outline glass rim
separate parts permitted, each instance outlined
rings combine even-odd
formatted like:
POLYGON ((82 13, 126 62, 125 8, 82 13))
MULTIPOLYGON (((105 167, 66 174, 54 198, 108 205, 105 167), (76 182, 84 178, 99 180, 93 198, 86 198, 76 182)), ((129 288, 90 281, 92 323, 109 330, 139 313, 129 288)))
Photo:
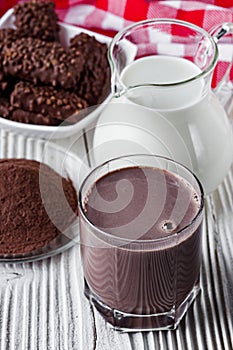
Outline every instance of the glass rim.
POLYGON ((213 36, 204 29, 196 25, 186 21, 175 19, 166 18, 162 18, 158 19, 154 18, 155 19, 150 19, 139 21, 127 26, 120 31, 115 35, 110 43, 108 50, 108 59, 111 67, 112 75, 117 69, 113 57, 113 49, 114 47, 121 37, 129 31, 141 26, 153 24, 173 24, 191 28, 197 32, 202 33, 205 37, 209 39, 214 48, 214 54, 212 59, 208 67, 200 73, 188 79, 172 83, 140 83, 139 85, 135 85, 128 87, 125 86, 121 80, 121 82, 126 89, 131 89, 139 87, 175 87, 183 84, 192 82, 209 74, 214 68, 217 62, 219 53, 218 46, 213 36))
MULTIPOLYGON (((197 177, 192 171, 182 164, 178 162, 167 157, 154 154, 132 154, 130 155, 126 155, 113 158, 108 160, 94 168, 85 178, 82 183, 79 190, 78 199, 78 212, 89 226, 97 232, 103 237, 113 239, 116 241, 121 241, 126 243, 124 244, 152 244, 156 242, 161 243, 166 242, 180 235, 188 228, 194 225, 196 221, 200 218, 204 208, 204 191, 202 185, 200 181, 197 177), (177 231, 167 236, 154 239, 141 240, 135 239, 130 239, 123 237, 119 237, 115 235, 109 233, 104 230, 99 228, 92 223, 87 216, 84 209, 83 202, 83 197, 82 192, 86 183, 91 176, 96 172, 111 162, 115 162, 119 160, 129 159, 138 157, 142 157, 161 159, 177 165, 187 171, 192 177, 195 181, 200 191, 200 207, 198 211, 192 220, 188 224, 177 231)), ((123 168, 117 168, 122 170, 123 168)))

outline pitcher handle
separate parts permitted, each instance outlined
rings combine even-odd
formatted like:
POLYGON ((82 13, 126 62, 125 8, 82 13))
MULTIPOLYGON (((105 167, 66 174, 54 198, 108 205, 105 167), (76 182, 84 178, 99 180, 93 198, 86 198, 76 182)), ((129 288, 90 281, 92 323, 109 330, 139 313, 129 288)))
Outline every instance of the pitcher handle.
MULTIPOLYGON (((218 84, 214 89, 215 94, 217 95, 220 102, 225 108, 228 104, 233 95, 233 82, 230 81, 230 72, 232 67, 233 61, 233 57, 232 55, 231 61, 228 66, 224 75, 218 84)), ((220 39, 224 36, 230 34, 233 36, 233 23, 229 22, 227 22, 222 24, 218 25, 210 30, 209 33, 213 38, 216 43, 217 44, 220 39)))

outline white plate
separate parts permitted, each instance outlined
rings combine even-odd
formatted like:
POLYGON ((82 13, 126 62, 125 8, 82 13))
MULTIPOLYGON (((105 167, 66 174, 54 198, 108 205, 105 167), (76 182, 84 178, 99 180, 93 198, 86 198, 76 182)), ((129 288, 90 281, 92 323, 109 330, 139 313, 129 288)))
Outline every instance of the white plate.
MULTIPOLYGON (((80 121, 73 125, 67 126, 50 126, 38 125, 26 124, 18 122, 11 121, 0 117, 0 127, 9 131, 19 133, 25 136, 29 136, 38 138, 51 139, 55 139, 64 138, 72 135, 81 133, 83 129, 84 129, 95 120, 111 98, 108 96, 105 101, 92 111, 85 117, 80 121)), ((70 25, 59 23, 61 29, 60 34, 61 43, 65 46, 67 46, 69 42, 69 39, 82 32, 86 33, 92 36, 95 36, 96 40, 104 43, 109 44, 111 40, 111 38, 86 30, 82 28, 70 25)), ((14 27, 13 22, 14 22, 13 9, 9 9, 0 20, 0 28, 14 27)))

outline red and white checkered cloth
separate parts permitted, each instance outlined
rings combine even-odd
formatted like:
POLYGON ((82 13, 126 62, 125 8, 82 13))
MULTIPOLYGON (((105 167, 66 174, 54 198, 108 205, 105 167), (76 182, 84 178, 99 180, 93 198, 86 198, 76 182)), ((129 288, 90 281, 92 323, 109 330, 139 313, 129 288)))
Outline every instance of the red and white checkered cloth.
MULTIPOLYGON (((86 28, 108 35, 112 36, 119 30, 133 22, 150 18, 172 18, 184 20, 195 24, 207 30, 207 31, 218 24, 225 22, 233 22, 233 0, 205 0, 201 1, 179 0, 165 0, 161 1, 153 0, 65 0, 55 0, 56 6, 56 10, 61 21, 86 28)), ((215 70, 214 85, 220 80, 223 75, 227 65, 226 61, 230 61, 231 57, 223 57, 215 70)), ((9 8, 12 7, 17 3, 23 2, 21 0, 0 0, 0 16, 9 8)))

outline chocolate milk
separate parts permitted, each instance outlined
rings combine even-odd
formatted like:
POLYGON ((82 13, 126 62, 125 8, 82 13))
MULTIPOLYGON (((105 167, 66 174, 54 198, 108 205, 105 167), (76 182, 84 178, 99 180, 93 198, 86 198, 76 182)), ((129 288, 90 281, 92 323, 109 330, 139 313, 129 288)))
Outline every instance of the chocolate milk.
MULTIPOLYGON (((198 285, 201 260, 201 216, 199 212, 201 205, 199 196, 188 182, 179 176, 165 170, 147 167, 130 167, 111 172, 98 180, 90 190, 85 201, 85 211, 93 229, 87 233, 84 227, 80 228, 83 242, 81 249, 83 261, 87 296, 91 294, 99 301, 96 305, 109 322, 116 326, 116 319, 112 316, 119 313, 143 315, 165 314, 177 309, 188 298, 194 287, 198 285), (101 229, 96 233, 94 227, 101 229)), ((118 326, 139 328, 158 325, 141 324, 139 320, 126 317, 120 320, 118 326)))

